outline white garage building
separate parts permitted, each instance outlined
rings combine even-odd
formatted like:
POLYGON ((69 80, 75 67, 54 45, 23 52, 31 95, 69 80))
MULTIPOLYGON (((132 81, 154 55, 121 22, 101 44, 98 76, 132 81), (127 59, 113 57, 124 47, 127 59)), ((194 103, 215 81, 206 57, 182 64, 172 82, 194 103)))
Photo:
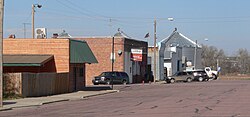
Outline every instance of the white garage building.
POLYGON ((199 45, 194 41, 193 41, 177 31, 177 29, 174 30, 172 34, 168 37, 162 40, 159 44, 159 63, 158 67, 159 69, 157 75, 159 78, 157 79, 156 77, 156 80, 164 80, 164 76, 168 76, 173 74, 177 72, 177 71, 181 71, 187 68, 192 69, 197 68, 195 69, 199 69, 202 68, 201 59, 201 45, 199 45))

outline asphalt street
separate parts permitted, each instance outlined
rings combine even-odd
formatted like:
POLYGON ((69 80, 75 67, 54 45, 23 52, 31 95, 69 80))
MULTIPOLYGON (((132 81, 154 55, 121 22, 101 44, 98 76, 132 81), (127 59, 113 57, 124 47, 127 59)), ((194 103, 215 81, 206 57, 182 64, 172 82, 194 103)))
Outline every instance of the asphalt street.
POLYGON ((0 117, 8 117, 12 116, 23 117, 40 117, 47 116, 76 117, 147 117, 250 117, 250 80, 233 80, 229 81, 217 80, 219 81, 200 82, 165 84, 148 84, 140 85, 142 84, 130 85, 115 85, 114 88, 120 90, 120 92, 87 98, 80 100, 54 103, 40 106, 15 109, 7 111, 0 112, 0 117))

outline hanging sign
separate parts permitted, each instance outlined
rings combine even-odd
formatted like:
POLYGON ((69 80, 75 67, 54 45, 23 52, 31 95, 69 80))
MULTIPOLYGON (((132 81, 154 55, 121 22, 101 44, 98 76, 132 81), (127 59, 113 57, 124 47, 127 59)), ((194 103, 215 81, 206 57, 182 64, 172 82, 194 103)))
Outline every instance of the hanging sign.
POLYGON ((142 61, 142 49, 131 49, 131 60, 136 61, 142 61))

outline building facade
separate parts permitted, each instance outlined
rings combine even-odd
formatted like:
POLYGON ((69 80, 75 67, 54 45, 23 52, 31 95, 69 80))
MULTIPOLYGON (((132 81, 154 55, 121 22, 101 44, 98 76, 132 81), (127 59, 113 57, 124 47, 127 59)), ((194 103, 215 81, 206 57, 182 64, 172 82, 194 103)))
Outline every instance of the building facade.
POLYGON ((202 68, 201 57, 201 47, 197 42, 193 41, 177 31, 176 29, 170 36, 164 39, 160 42, 159 59, 160 64, 159 65, 160 79, 164 79, 164 76, 167 76, 172 75, 178 71, 180 71, 192 69, 198 69, 202 68), (165 71, 165 75, 164 73, 165 71))
MULTIPOLYGON (((159 80, 164 80, 164 76, 165 77, 172 75, 178 71, 180 71, 190 69, 198 69, 203 68, 201 61, 201 46, 194 41, 186 37, 182 34, 175 30, 170 36, 166 38, 159 42, 157 47, 156 48, 156 78, 155 76, 156 81, 159 80)), ((154 73, 154 47, 149 47, 148 50, 148 54, 151 61, 152 62, 148 62, 151 67, 151 69, 154 73)))
MULTIPOLYGON (((126 72, 129 76, 129 82, 131 83, 135 83, 142 82, 142 80, 145 80, 144 75, 146 74, 147 68, 147 42, 136 40, 119 34, 114 36, 114 71, 122 71, 126 72), (131 57, 133 56, 132 49, 140 50, 142 52, 140 56, 140 60, 135 60, 135 59, 131 57)), ((112 47, 112 37, 90 37, 88 38, 76 38, 79 40, 83 40, 87 42, 96 57, 98 61, 98 64, 89 65, 88 63, 86 66, 86 84, 88 85, 92 85, 92 80, 95 76, 99 75, 103 72, 112 70, 112 63, 111 59, 112 47)))
POLYGON ((5 57, 3 58, 4 73, 30 72, 33 73, 59 73, 68 74, 67 77, 69 80, 69 84, 64 85, 69 87, 69 92, 80 90, 85 86, 85 71, 86 69, 85 64, 97 63, 97 61, 91 50, 86 42, 77 40, 69 39, 3 39, 3 53, 5 57))

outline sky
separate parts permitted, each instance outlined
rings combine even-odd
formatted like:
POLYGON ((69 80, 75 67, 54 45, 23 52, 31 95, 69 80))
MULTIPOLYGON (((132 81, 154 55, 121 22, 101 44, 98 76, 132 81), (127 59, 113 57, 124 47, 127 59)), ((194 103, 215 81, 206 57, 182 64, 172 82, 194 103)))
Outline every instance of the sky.
POLYGON ((241 48, 250 50, 250 11, 250 0, 5 0, 4 13, 4 38, 7 38, 11 34, 15 34, 17 38, 24 38, 25 33, 27 38, 31 38, 31 8, 32 4, 41 4, 43 8, 36 8, 35 17, 35 27, 38 28, 43 27, 47 28, 47 37, 52 37, 52 33, 60 33, 64 30, 72 36, 77 37, 109 36, 115 34, 119 28, 128 35, 136 39, 148 41, 151 46, 153 43, 154 19, 157 23, 157 42, 168 37, 172 33, 175 28, 177 28, 179 32, 194 41, 197 40, 198 43, 216 47, 224 50, 227 55, 233 55, 241 48), (146 39, 143 37, 148 33, 150 33, 150 38, 146 39), (174 19, 172 22, 167 19, 170 17, 174 19))

